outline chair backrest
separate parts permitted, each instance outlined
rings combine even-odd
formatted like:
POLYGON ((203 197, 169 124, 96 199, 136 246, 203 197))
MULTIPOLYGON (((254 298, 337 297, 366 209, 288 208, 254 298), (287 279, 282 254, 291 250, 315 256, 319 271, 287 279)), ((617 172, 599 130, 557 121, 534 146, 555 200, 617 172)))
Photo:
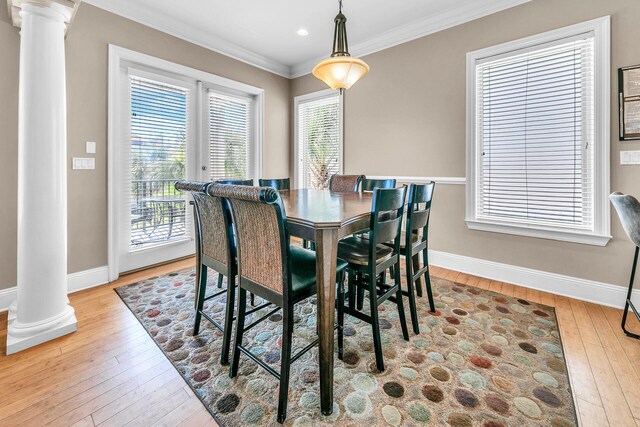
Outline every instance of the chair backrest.
POLYGON ((215 181, 215 184, 226 185, 234 185, 249 186, 253 186, 253 179, 241 180, 243 179, 222 179, 224 180, 219 180, 215 181))
POLYGON ((412 234, 419 234, 419 231, 422 230, 422 235, 420 241, 427 241, 428 237, 428 229, 432 199, 435 186, 433 181, 423 185, 411 184, 409 188, 409 193, 407 203, 406 238, 406 248, 410 248, 412 243, 412 234))
POLYGON ((233 236, 231 214, 227 204, 222 198, 214 197, 206 192, 211 183, 178 181, 174 184, 176 189, 183 192, 189 192, 193 198, 194 206, 194 224, 196 233, 197 256, 203 255, 229 268, 235 263, 235 249, 233 243, 233 236))
POLYGON ((291 282, 289 264, 289 239, 284 208, 278 192, 270 187, 255 187, 212 184, 207 189, 209 195, 226 199, 231 207, 233 221, 235 228, 238 265, 238 275, 244 287, 262 297, 271 301, 287 298, 291 282))
POLYGON ((396 179, 371 179, 365 178, 361 180, 360 192, 372 192, 375 188, 386 189, 390 189, 395 188, 396 184, 396 179))
POLYGON ((370 245, 370 260, 373 259, 377 244, 394 241, 394 254, 399 253, 401 231, 406 195, 407 187, 403 185, 402 187, 388 189, 374 188, 373 194, 369 235, 370 245))
POLYGON ((618 192, 614 192, 609 197, 618 214, 624 229, 629 238, 636 246, 640 246, 640 202, 635 197, 618 192))
POLYGON ((290 178, 285 178, 281 179, 259 179, 259 187, 270 187, 275 189, 279 191, 283 191, 290 190, 290 178))
POLYGON ((361 182, 366 177, 363 175, 341 175, 335 174, 330 177, 329 186, 330 191, 339 193, 358 192, 358 189, 361 182))

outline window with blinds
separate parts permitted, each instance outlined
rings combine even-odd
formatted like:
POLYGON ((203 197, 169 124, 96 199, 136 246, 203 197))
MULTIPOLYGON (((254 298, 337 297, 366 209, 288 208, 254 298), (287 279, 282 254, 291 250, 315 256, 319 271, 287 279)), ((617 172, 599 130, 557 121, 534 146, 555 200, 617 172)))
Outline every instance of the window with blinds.
POLYGON ((560 227, 592 231, 594 227, 594 79, 594 35, 589 33, 572 38, 480 60, 476 65, 476 132, 477 152, 476 199, 476 218, 480 220, 496 220, 531 225, 560 227))
POLYGON ((297 183, 300 188, 327 189, 331 175, 341 173, 342 169, 342 114, 341 99, 339 93, 333 91, 326 95, 303 97, 297 101, 296 115, 297 125, 297 183))
POLYGON ((248 97, 238 97, 209 91, 209 176, 211 181, 223 179, 255 179, 254 161, 255 155, 255 149, 253 127, 253 100, 248 97))
POLYGON ((174 189, 174 181, 186 179, 186 149, 189 111, 188 106, 189 91, 187 89, 136 76, 129 75, 130 91, 130 245, 135 248, 147 245, 186 238, 185 217, 185 196, 174 189))

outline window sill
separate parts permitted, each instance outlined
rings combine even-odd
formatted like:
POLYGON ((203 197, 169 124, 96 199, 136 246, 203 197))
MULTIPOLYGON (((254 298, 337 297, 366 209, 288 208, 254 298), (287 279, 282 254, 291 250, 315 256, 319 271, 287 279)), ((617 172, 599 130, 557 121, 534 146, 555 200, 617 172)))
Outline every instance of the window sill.
POLYGON ((599 234, 588 232, 573 231, 558 229, 534 227, 535 226, 522 226, 510 224, 498 223, 466 219, 468 229, 529 237, 569 242, 597 246, 606 246, 612 236, 604 234, 599 234))

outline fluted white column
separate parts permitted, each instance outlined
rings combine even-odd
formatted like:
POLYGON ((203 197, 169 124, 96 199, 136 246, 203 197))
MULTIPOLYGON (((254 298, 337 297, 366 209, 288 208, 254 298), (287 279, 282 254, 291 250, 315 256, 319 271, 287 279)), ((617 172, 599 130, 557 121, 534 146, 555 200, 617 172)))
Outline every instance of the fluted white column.
POLYGON ((19 110, 18 249, 17 304, 15 308, 15 317, 8 326, 7 343, 7 355, 77 330, 77 323, 73 309, 67 302, 67 166, 65 45, 65 23, 71 18, 69 9, 57 3, 49 3, 22 1, 20 10, 21 24, 19 110))

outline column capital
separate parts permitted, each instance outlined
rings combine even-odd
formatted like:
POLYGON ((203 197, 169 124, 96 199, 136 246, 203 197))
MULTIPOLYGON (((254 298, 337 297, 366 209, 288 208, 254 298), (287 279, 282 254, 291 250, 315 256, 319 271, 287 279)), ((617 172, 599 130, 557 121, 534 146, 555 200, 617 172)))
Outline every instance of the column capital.
POLYGON ((54 8, 63 14, 66 28, 68 29, 82 0, 7 0, 8 9, 14 26, 21 28, 22 20, 19 12, 23 6, 28 4, 45 8, 54 8))

